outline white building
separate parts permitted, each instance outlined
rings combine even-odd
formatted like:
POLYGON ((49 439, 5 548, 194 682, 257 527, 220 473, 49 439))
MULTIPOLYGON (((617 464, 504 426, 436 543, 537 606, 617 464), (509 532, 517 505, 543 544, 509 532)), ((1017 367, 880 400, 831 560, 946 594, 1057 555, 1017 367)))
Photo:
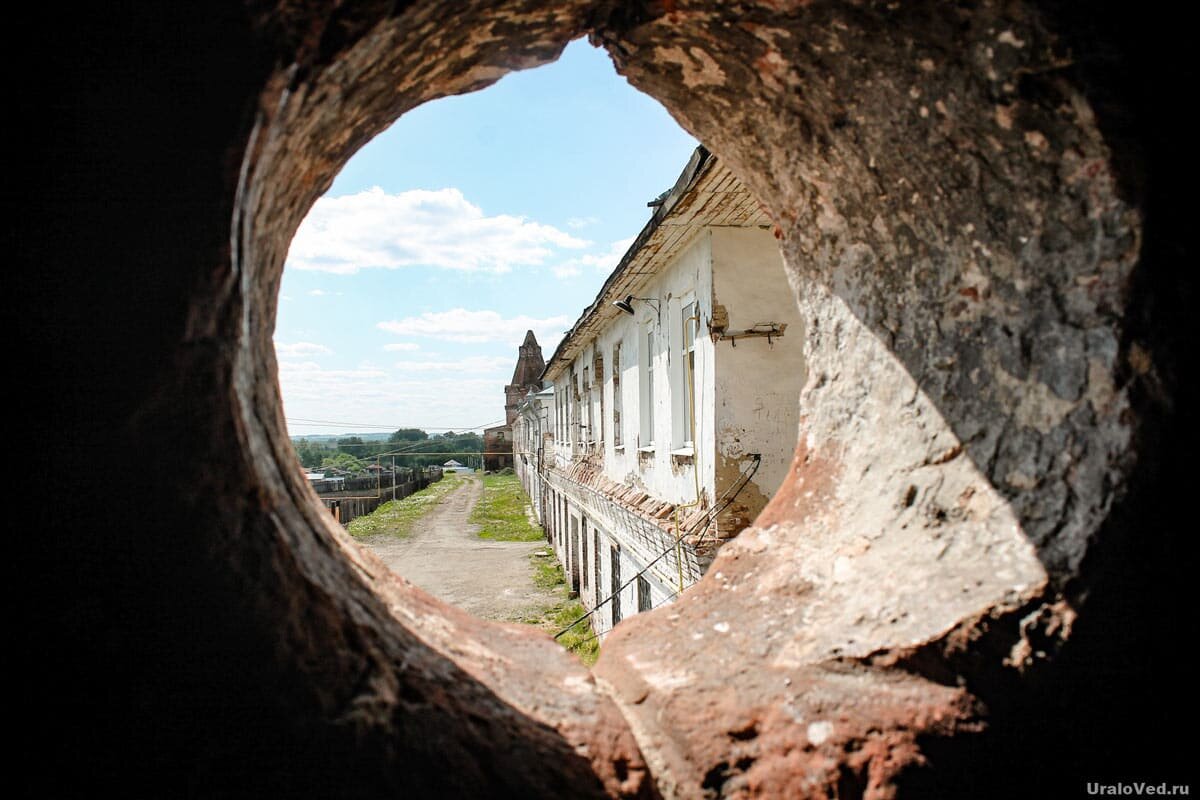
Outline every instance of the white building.
POLYGON ((518 401, 514 418, 511 424, 514 456, 514 469, 531 501, 537 519, 546 528, 545 513, 546 494, 543 490, 543 467, 547 462, 547 456, 554 458, 554 447, 552 427, 553 389, 547 388, 538 391, 531 391, 518 401))
POLYGON ((798 424, 798 397, 804 380, 801 322, 770 221, 756 200, 715 157, 699 147, 672 190, 661 198, 650 221, 547 363, 543 379, 554 391, 527 397, 514 431, 526 460, 518 464, 571 584, 594 614, 593 625, 602 632, 627 615, 667 602, 701 575, 718 547, 752 521, 782 481, 790 465, 798 424))

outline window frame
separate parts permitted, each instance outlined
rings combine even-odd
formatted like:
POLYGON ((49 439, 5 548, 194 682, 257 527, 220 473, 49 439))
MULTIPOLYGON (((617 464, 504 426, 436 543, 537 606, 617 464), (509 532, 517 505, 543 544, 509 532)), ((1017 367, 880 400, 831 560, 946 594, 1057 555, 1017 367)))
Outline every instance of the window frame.
POLYGON ((611 373, 610 377, 612 386, 613 397, 612 402, 612 418, 613 444, 614 448, 624 448, 622 413, 623 408, 620 371, 621 371, 621 355, 622 341, 616 341, 613 346, 612 350, 611 373))
POLYGON ((640 402, 640 426, 639 449, 650 450, 655 449, 655 419, 654 406, 655 400, 654 381, 655 373, 654 364, 657 348, 657 338, 652 317, 647 317, 640 329, 640 345, 644 355, 640 360, 641 371, 640 402))
POLYGON ((675 439, 676 446, 682 448, 694 448, 694 408, 697 404, 695 398, 696 383, 695 375, 696 342, 699 332, 699 320, 700 308, 698 300, 694 294, 681 300, 679 317, 680 323, 680 355, 678 373, 679 390, 678 395, 681 401, 680 414, 680 430, 676 432, 675 439), (689 397, 688 373, 690 368, 691 374, 691 397, 689 397), (690 330, 691 336, 689 341, 689 320, 694 317, 690 330))

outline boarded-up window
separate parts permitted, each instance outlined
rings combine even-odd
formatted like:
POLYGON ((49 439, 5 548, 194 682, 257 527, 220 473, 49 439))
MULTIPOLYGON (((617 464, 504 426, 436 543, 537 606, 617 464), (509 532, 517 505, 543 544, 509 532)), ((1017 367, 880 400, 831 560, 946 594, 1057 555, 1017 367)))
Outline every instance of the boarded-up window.
POLYGON ((580 555, 581 575, 581 586, 587 586, 590 582, 588 572, 589 565, 588 554, 588 519, 583 515, 581 523, 581 551, 580 555))
POLYGON ((637 577, 637 600, 639 612, 647 611, 651 609, 651 590, 649 582, 642 576, 637 577))
POLYGON ((603 599, 602 596, 602 561, 601 538, 599 530, 594 528, 593 552, 594 556, 594 592, 595 594, 594 607, 598 608, 603 599))
POLYGON ((612 596, 611 606, 612 608, 612 624, 615 626, 622 618, 620 590, 621 584, 620 555, 620 551, 617 546, 613 546, 610 551, 611 575, 610 592, 612 596))
POLYGON ((571 592, 578 594, 580 587, 579 540, 579 536, 578 521, 575 517, 571 517, 570 532, 570 536, 568 544, 568 559, 570 575, 571 592))

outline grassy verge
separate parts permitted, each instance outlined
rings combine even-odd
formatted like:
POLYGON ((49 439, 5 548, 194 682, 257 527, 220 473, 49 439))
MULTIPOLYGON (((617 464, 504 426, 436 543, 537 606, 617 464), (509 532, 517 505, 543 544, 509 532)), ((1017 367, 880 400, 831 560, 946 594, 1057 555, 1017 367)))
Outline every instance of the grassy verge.
MULTIPOLYGON (((528 624, 535 625, 554 634, 585 613, 585 609, 578 599, 570 598, 562 568, 550 548, 546 547, 533 553, 530 558, 534 568, 533 582, 541 588, 552 590, 556 596, 557 602, 540 610, 538 614, 522 621, 528 624)), ((599 656, 599 639, 595 637, 588 621, 584 619, 556 641, 569 651, 575 653, 587 667, 593 665, 599 656)))
POLYGON ((527 511, 529 502, 517 475, 483 475, 483 495, 471 514, 470 521, 480 526, 479 537, 490 540, 527 542, 542 540, 544 536, 542 530, 531 523, 527 511))
POLYGON ((360 539, 383 535, 401 537, 409 535, 415 522, 428 513, 439 503, 445 495, 461 485, 464 478, 449 473, 440 480, 405 498, 383 504, 370 514, 355 518, 349 523, 347 530, 354 537, 360 539))

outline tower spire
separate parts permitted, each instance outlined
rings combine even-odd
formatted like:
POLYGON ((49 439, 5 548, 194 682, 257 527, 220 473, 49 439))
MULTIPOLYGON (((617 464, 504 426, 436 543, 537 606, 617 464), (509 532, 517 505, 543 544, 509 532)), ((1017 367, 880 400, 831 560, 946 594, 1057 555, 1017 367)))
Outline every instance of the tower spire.
POLYGON ((506 403, 506 424, 511 425, 517 414, 517 408, 522 397, 531 389, 536 391, 541 388, 540 378, 545 366, 542 350, 532 330, 528 330, 522 343, 519 347, 519 355, 510 384, 505 387, 506 403))

